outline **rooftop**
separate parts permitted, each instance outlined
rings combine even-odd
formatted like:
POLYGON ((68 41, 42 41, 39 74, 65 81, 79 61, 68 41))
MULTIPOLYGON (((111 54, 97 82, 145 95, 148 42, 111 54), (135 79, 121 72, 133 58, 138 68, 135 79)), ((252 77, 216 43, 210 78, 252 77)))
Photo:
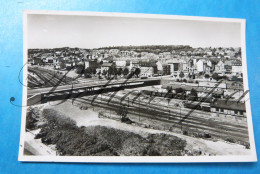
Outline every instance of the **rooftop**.
POLYGON ((244 112, 246 111, 245 104, 246 103, 239 102, 232 100, 228 100, 220 99, 216 101, 210 104, 212 105, 209 106, 213 107, 227 109, 240 111, 244 111, 244 112))

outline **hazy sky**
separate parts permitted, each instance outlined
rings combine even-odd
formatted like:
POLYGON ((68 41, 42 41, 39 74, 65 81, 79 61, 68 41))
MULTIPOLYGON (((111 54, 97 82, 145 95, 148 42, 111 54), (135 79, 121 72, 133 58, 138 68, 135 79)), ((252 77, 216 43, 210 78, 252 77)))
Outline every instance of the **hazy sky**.
POLYGON ((111 17, 83 16, 51 15, 40 15, 30 14, 28 17, 28 48, 51 48, 66 47, 93 48, 97 48, 107 46, 147 45, 189 45, 195 47, 241 47, 240 23, 220 22, 195 21, 187 20, 165 19, 155 19, 111 17))

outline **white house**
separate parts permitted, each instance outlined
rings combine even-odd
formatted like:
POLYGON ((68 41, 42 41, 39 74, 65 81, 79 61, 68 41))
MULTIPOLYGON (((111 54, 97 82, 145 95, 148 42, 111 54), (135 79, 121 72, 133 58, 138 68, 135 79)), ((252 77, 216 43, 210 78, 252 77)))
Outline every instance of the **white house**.
POLYGON ((158 72, 159 71, 163 71, 163 67, 161 62, 159 60, 158 62, 156 62, 158 72))
POLYGON ((198 73, 199 72, 204 72, 204 62, 201 58, 200 61, 199 59, 197 63, 196 64, 198 73))
POLYGON ((122 60, 117 60, 116 62, 115 60, 116 67, 121 68, 119 67, 124 68, 126 65, 126 61, 122 60))
POLYGON ((215 66, 215 72, 220 73, 224 73, 225 71, 225 65, 223 61, 221 59, 215 66))

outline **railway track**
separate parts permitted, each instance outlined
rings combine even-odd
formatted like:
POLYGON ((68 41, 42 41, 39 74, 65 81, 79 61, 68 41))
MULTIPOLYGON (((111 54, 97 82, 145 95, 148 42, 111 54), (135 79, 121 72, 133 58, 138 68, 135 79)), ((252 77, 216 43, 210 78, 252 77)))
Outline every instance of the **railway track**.
MULTIPOLYGON (((128 113, 136 116, 140 115, 141 118, 144 118, 154 120, 172 125, 173 127, 194 132, 201 133, 205 132, 210 134, 212 137, 221 138, 219 139, 233 138, 240 141, 245 142, 249 142, 248 135, 248 130, 246 125, 231 123, 223 121, 209 119, 210 117, 210 113, 195 110, 191 112, 191 109, 186 108, 182 108, 182 116, 180 116, 179 108, 175 108, 170 105, 168 107, 164 105, 150 103, 144 102, 143 101, 139 103, 138 99, 131 103, 128 108, 128 113)), ((103 108, 109 110, 117 111, 121 106, 121 97, 116 95, 115 95, 111 101, 107 98, 111 97, 107 94, 101 94, 105 97, 101 100, 100 95, 95 99, 94 104, 97 107, 103 108)), ((51 73, 45 71, 32 69, 32 71, 42 80, 46 82, 45 85, 50 87, 67 84, 60 76, 55 76, 51 73)), ((92 105, 93 99, 96 96, 88 96, 75 99, 74 102, 78 104, 83 104, 92 105)))
POLYGON ((57 75, 59 74, 53 74, 49 72, 41 70, 33 69, 30 68, 29 71, 31 71, 36 74, 39 78, 45 82, 44 87, 52 87, 62 85, 70 84, 73 82, 67 82, 62 78, 64 77, 57 75))
MULTIPOLYGON (((205 119, 198 119, 193 117, 189 117, 184 121, 180 123, 181 118, 179 117, 178 113, 172 111, 170 113, 164 109, 154 108, 150 111, 145 107, 140 104, 140 117, 154 120, 170 124, 177 128, 181 128, 190 130, 194 132, 207 132, 212 136, 218 138, 224 139, 228 137, 229 138, 233 138, 240 141, 248 142, 248 133, 247 128, 226 123, 220 122, 209 121, 205 119)), ((109 106, 103 98, 103 101, 96 100, 94 104, 95 106, 110 110, 117 111, 120 106, 120 102, 111 101, 109 106)), ((139 103, 138 106, 134 105, 128 108, 128 113, 139 116, 139 103)), ((84 98, 79 98, 74 101, 79 104, 85 103, 86 104, 91 105, 92 99, 83 97, 84 98)))
MULTIPOLYGON (((192 117, 193 119, 197 119, 199 123, 204 122, 202 121, 208 120, 211 116, 212 115, 208 112, 199 111, 186 108, 182 108, 181 111, 183 116, 181 117, 192 117)), ((179 109, 173 106, 174 105, 169 105, 172 107, 168 107, 164 105, 161 105, 157 103, 155 104, 151 103, 147 104, 147 102, 143 102, 143 100, 140 104, 140 105, 149 109, 148 107, 150 107, 161 110, 164 110, 164 112, 168 112, 170 110, 171 113, 176 113, 174 114, 179 115, 180 113, 179 109)), ((247 130, 247 126, 246 125, 236 124, 236 127, 247 130)), ((121 97, 117 96, 113 96, 114 101, 118 101, 121 102, 121 97)), ((223 124, 224 122, 222 121, 214 120, 214 125, 217 121, 218 124, 223 124)), ((232 128, 234 124, 228 123, 230 122, 225 122, 225 124, 231 126, 232 128)), ((139 104, 139 102, 136 100, 135 100, 134 104, 139 104)), ((110 96, 106 94, 102 94, 103 96, 110 97, 110 96)), ((84 98, 86 98, 85 96, 84 98)))
MULTIPOLYGON (((178 125, 181 119, 178 112, 175 112, 171 110, 170 115, 168 110, 160 109, 161 108, 148 109, 147 111, 147 107, 143 106, 145 105, 140 104, 140 108, 143 110, 146 110, 146 113, 148 113, 152 115, 155 115, 166 118, 167 122, 169 119, 167 118, 171 118, 173 120, 177 118, 177 119, 178 122, 176 122, 178 125)), ((200 126, 204 126, 208 125, 209 121, 205 119, 199 120, 193 117, 193 118, 186 119, 184 122, 186 123, 190 123, 195 125, 199 124, 200 126)), ((102 103, 104 105, 106 105, 111 106, 116 105, 118 108, 120 105, 120 103, 116 102, 112 102, 108 105, 108 104, 104 102, 104 99, 102 103)), ((137 110, 139 109, 139 105, 137 104, 132 106, 131 106, 127 109, 132 109, 137 110)), ((88 99, 80 98, 81 102, 85 102, 83 100, 91 101, 88 99)), ((230 125, 226 125, 227 130, 231 131, 229 130, 232 130, 227 128, 231 126, 230 125)), ((237 128, 238 129, 241 131, 242 131, 245 129, 237 128)), ((95 100, 95 103, 101 104, 101 102, 96 102, 95 100)), ((91 104, 90 102, 89 104, 91 104)), ((222 122, 221 124, 223 124, 222 122)), ((223 126, 222 128, 224 128, 223 126)))

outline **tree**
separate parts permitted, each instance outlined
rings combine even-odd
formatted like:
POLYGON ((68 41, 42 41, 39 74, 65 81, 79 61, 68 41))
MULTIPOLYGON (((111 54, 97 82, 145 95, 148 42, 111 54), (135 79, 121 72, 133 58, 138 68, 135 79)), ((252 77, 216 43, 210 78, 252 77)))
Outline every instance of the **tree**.
POLYGON ((91 78, 91 74, 92 72, 91 68, 87 67, 89 68, 85 69, 84 76, 87 78, 91 78))
POLYGON ((85 69, 84 65, 77 65, 76 69, 76 73, 79 74, 83 74, 84 73, 84 69, 85 69))
POLYGON ((196 90, 192 88, 190 92, 190 95, 188 95, 188 100, 196 101, 197 99, 197 91, 196 90))
POLYGON ((100 70, 97 74, 99 79, 101 79, 101 75, 100 77, 101 74, 100 70))
POLYGON ((60 69, 65 69, 66 67, 65 63, 63 62, 61 62, 60 65, 60 69))
POLYGON ((222 76, 223 81, 224 80, 227 80, 227 76, 223 75, 225 76, 222 76))
POLYGON ((113 68, 110 66, 107 73, 109 77, 113 74, 113 68))
POLYGON ((139 75, 141 72, 142 71, 138 68, 136 68, 134 73, 135 73, 136 76, 139 77, 139 75))
POLYGON ((207 79, 210 77, 209 74, 205 74, 204 77, 207 79))
POLYGON ((184 89, 182 88, 177 88, 175 89, 176 93, 183 93, 184 91, 184 89))
POLYGON ((119 76, 122 75, 123 70, 124 69, 120 68, 117 70, 117 73, 119 76))
POLYGON ((117 72, 116 68, 114 64, 113 64, 109 67, 108 72, 108 76, 111 77, 109 76, 114 75, 114 77, 117 73, 117 72))
POLYGON ((128 68, 125 68, 123 71, 123 75, 126 75, 124 76, 128 75, 129 71, 128 68))
POLYGON ((219 75, 216 73, 215 72, 212 76, 212 78, 218 81, 219 79, 219 75))
POLYGON ((32 130, 36 127, 36 123, 37 121, 33 115, 34 115, 32 110, 29 110, 29 112, 27 112, 26 117, 26 129, 28 129, 32 130))
POLYGON ((180 78, 182 79, 184 77, 184 73, 181 71, 179 75, 180 78))
POLYGON ((192 87, 190 94, 193 96, 197 97, 197 91, 193 88, 192 87))
POLYGON ((167 86, 166 88, 169 94, 170 93, 172 92, 172 86, 167 86))
POLYGON ((95 68, 92 68, 92 74, 96 74, 96 72, 97 72, 95 68))

